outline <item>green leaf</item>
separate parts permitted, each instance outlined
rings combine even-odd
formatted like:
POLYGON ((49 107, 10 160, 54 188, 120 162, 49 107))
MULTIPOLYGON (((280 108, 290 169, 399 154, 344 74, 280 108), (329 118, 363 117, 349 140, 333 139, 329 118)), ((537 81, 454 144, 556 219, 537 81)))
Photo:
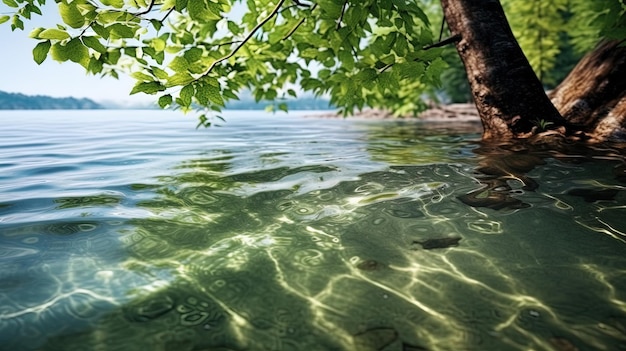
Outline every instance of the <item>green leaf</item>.
POLYGON ((405 56, 407 52, 408 48, 408 43, 406 39, 407 38, 401 35, 399 36, 398 36, 396 41, 395 44, 395 52, 396 52, 398 56, 405 56))
POLYGON ((37 44, 33 50, 33 57, 35 62, 39 65, 46 59, 49 51, 51 47, 51 41, 47 40, 37 44))
POLYGON ((64 23, 68 25, 73 28, 80 28, 84 26, 85 22, 85 18, 77 7, 75 2, 68 4, 64 2, 58 3, 59 13, 64 23))
POLYGON ((184 86, 181 90, 179 94, 180 101, 182 106, 190 106, 192 101, 192 99, 195 93, 195 89, 193 85, 189 83, 189 85, 184 86))
POLYGON ((31 13, 35 13, 39 15, 42 15, 42 13, 40 9, 36 6, 32 4, 27 4, 26 6, 31 13))
POLYGON ((38 38, 41 39, 64 40, 70 38, 70 36, 66 31, 53 28, 49 28, 51 29, 46 29, 39 33, 38 38))
POLYGON ((122 13, 118 11, 103 11, 99 13, 98 14, 96 18, 97 22, 103 25, 108 25, 113 23, 117 21, 122 15, 122 13))
POLYGON ((234 35, 238 35, 242 30, 241 26, 236 23, 232 21, 228 21, 227 24, 228 30, 234 35))
POLYGON ((223 97, 234 100, 239 100, 239 97, 232 92, 231 90, 227 89, 226 88, 223 92, 223 97))
POLYGON ((34 28, 29 34, 29 38, 38 38, 40 33, 45 30, 45 28, 39 27, 38 28, 34 28))
POLYGON ((20 19, 18 15, 14 15, 12 19, 11 29, 14 31, 15 29, 19 29, 24 30, 24 24, 22 20, 20 19))
POLYGON ((187 3, 187 9, 191 18, 195 20, 206 20, 209 13, 204 0, 192 0, 187 3))
POLYGON ((110 33, 109 29, 108 29, 101 25, 97 23, 93 23, 91 26, 91 29, 97 34, 104 39, 109 39, 110 33))
POLYGON ((156 31, 158 31, 162 28, 163 24, 161 21, 155 19, 151 19, 150 21, 156 31))
POLYGON ((0 24, 7 22, 10 18, 10 16, 6 15, 2 15, 4 16, 0 16, 0 24))
POLYGON ((189 62, 195 62, 201 59, 203 54, 203 50, 199 48, 195 47, 188 49, 184 54, 183 53, 185 59, 189 62))
POLYGON ((186 85, 193 81, 194 79, 190 74, 186 72, 181 72, 183 73, 177 73, 172 76, 168 78, 167 84, 169 87, 186 85))
POLYGON ((425 75, 430 80, 433 85, 438 86, 441 84, 440 77, 444 70, 448 65, 443 59, 439 58, 433 60, 426 70, 425 75))
POLYGON ((350 70, 354 69, 355 63, 354 57, 353 56, 351 52, 347 50, 339 50, 338 55, 339 59, 344 67, 348 70, 350 70))
POLYGON ((188 70, 189 68, 189 63, 185 57, 179 56, 177 56, 170 62, 169 67, 176 72, 184 72, 188 70))
POLYGON ((211 122, 208 119, 205 114, 203 114, 198 117, 198 119, 199 121, 196 127, 197 130, 200 126, 207 128, 211 126, 211 122))
POLYGON ((103 69, 103 62, 100 60, 92 57, 89 61, 88 67, 87 69, 89 73, 96 74, 101 73, 103 69))
POLYGON ((58 42, 53 44, 50 50, 51 57, 55 60, 61 62, 67 61, 68 59, 66 48, 59 43, 58 42))
MULTIPOLYGON (((175 5, 175 7, 176 11, 181 12, 187 7, 188 1, 189 0, 176 0, 175 5)), ((197 0, 192 0, 195 1, 199 1, 197 0)))
POLYGON ((161 83, 152 81, 153 82, 138 82, 133 88, 130 93, 132 95, 138 93, 154 94, 160 91, 164 91, 166 89, 165 88, 161 83))
POLYGON ((200 105, 204 106, 208 106, 209 102, 209 97, 207 85, 206 83, 202 83, 197 86, 195 94, 196 99, 200 105))
POLYGON ((79 38, 74 38, 68 42, 65 47, 66 49, 68 59, 74 62, 83 64, 87 65, 89 57, 89 52, 86 46, 81 42, 79 38))
POLYGON ((151 68, 153 75, 159 79, 161 79, 166 80, 169 76, 167 72, 160 68, 155 66, 152 66, 151 68))
POLYGON ((106 56, 108 60, 108 63, 112 65, 116 65, 120 58, 121 58, 121 54, 120 49, 109 49, 111 50, 107 52, 106 56))
POLYGON ((97 37, 93 36, 83 36, 82 39, 83 43, 88 47, 102 54, 106 52, 106 47, 101 43, 100 42, 97 37))
POLYGON ((221 96, 219 88, 211 86, 207 86, 207 93, 210 101, 217 105, 221 106, 225 106, 225 104, 222 96, 221 96))
POLYGON ((110 29, 109 30, 111 35, 117 38, 133 38, 135 35, 135 30, 138 28, 134 26, 132 27, 126 24, 119 23, 115 23, 106 28, 110 29))
POLYGON ((172 104, 173 100, 172 96, 169 94, 161 96, 158 100, 158 104, 160 108, 164 108, 172 104))
POLYGON ((420 77, 424 73, 425 69, 425 65, 421 62, 410 61, 408 62, 400 63, 394 66, 394 70, 397 70, 400 79, 405 79, 413 77, 420 77))
POLYGON ((10 7, 14 8, 18 8, 19 6, 15 0, 3 0, 3 3, 10 7))
POLYGON ((374 81, 377 77, 378 74, 376 70, 371 68, 367 68, 360 72, 355 76, 356 80, 362 83, 366 83, 374 81))
POLYGON ((111 6, 118 9, 123 7, 124 5, 124 1, 122 0, 101 0, 102 4, 106 6, 111 6))
POLYGON ((149 82, 154 81, 154 78, 152 76, 145 73, 141 72, 138 71, 131 74, 131 77, 139 81, 149 82))

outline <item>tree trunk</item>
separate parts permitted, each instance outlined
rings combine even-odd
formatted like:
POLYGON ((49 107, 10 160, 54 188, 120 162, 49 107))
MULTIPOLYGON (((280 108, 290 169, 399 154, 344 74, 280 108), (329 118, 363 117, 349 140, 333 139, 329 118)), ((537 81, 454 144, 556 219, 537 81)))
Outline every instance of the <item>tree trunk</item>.
POLYGON ((459 35, 460 39, 456 44, 457 50, 465 66, 474 100, 484 128, 483 139, 501 139, 523 137, 533 134, 533 127, 540 124, 553 127, 565 126, 566 122, 546 95, 541 83, 535 74, 513 35, 499 0, 441 0, 445 18, 452 35, 459 35))
POLYGON ((626 140, 626 46, 620 46, 623 42, 613 40, 601 43, 595 50, 585 56, 565 79, 550 95, 552 102, 561 114, 571 125, 585 133, 595 141, 617 140, 622 141, 626 140))

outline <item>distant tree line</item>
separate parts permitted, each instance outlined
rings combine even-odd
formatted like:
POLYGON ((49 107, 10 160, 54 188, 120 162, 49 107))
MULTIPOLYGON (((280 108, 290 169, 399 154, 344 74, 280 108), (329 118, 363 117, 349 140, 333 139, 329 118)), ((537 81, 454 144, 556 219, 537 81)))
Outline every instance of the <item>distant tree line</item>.
POLYGON ((5 110, 21 110, 58 109, 101 109, 105 107, 92 100, 85 98, 80 98, 80 99, 71 97, 59 98, 38 95, 36 96, 30 96, 18 93, 11 93, 0 91, 0 109, 5 110))
MULTIPOLYGON (((106 104, 101 104, 86 98, 77 98, 69 97, 61 98, 39 95, 33 96, 16 93, 11 93, 0 91, 0 110, 31 110, 54 109, 106 109, 135 108, 145 109, 158 108, 157 104, 141 104, 136 106, 126 107, 121 107, 112 103, 106 104)), ((336 109, 330 103, 328 99, 311 96, 306 96, 288 99, 276 102, 268 101, 257 101, 251 96, 244 96, 239 100, 231 100, 226 105, 226 109, 233 110, 260 110, 264 109, 273 111, 280 110, 280 105, 284 104, 291 110, 321 110, 336 109)))

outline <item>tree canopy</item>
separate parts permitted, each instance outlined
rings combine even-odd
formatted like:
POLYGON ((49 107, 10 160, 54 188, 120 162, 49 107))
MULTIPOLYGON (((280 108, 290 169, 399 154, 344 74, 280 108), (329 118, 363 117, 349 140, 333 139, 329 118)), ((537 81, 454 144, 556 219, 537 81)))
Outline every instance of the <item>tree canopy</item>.
MULTIPOLYGON (((210 124, 211 116, 219 113, 228 99, 237 99, 238 92, 248 88, 256 99, 277 101, 275 108, 286 110, 288 106, 280 100, 297 94, 300 88, 319 96, 326 96, 346 114, 366 106, 389 109, 398 114, 416 113, 424 108, 424 95, 435 94, 442 83, 441 74, 450 66, 455 66, 450 50, 441 45, 447 36, 439 3, 433 0, 313 0, 56 0, 62 22, 51 28, 36 28, 29 35, 38 41, 33 50, 34 61, 40 64, 49 57, 57 61, 78 63, 90 74, 116 77, 126 73, 137 81, 130 94, 151 94, 162 108, 201 109, 200 124, 210 124)), ((554 81, 556 64, 565 54, 574 57, 587 50, 603 38, 626 38, 626 5, 619 0, 558 0, 549 2, 538 0, 502 0, 517 38, 539 76, 554 81)), ((13 12, 0 15, 0 23, 9 22, 13 30, 24 29, 24 21, 41 14, 45 0, 2 0, 13 12)))

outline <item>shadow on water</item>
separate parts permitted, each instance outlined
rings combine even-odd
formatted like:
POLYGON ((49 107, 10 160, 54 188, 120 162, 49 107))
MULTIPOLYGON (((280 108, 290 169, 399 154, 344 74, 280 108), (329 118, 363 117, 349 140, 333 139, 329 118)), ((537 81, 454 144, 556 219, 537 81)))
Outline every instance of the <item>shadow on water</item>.
MULTIPOLYGON (((623 214, 626 208, 623 160, 610 150, 574 150, 567 154, 516 147, 478 144, 468 132, 414 131, 402 123, 394 124, 369 124, 364 147, 371 158, 388 166, 352 174, 350 164, 324 158, 313 164, 285 165, 284 154, 270 150, 253 155, 216 149, 180 164, 175 171, 158 179, 157 196, 136 204, 154 215, 127 221, 121 240, 127 255, 122 267, 152 282, 127 293, 126 300, 112 304, 86 327, 50 337, 42 350, 96 349, 101 350, 149 349, 154 350, 543 350, 626 349, 626 262, 623 214)), ((59 202, 59 206, 73 207, 72 199, 59 202)), ((97 201, 116 201, 108 197, 97 201)))

